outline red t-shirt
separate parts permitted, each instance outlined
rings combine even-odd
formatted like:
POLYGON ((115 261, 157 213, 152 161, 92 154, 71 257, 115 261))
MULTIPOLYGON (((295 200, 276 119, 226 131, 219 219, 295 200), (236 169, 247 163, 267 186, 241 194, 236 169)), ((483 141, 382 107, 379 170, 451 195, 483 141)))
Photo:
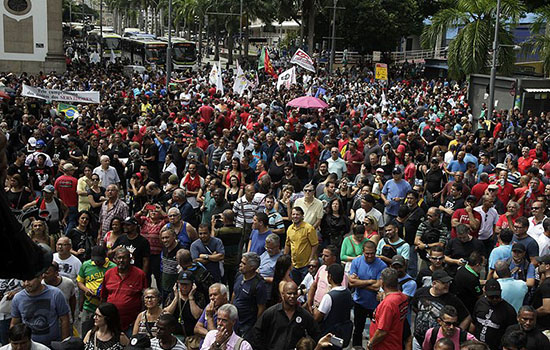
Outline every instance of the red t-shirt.
POLYGON ((364 158, 362 154, 357 151, 353 154, 352 155, 350 150, 345 153, 344 159, 346 162, 347 169, 347 173, 351 175, 356 175, 360 172, 361 164, 356 164, 352 162, 360 162, 362 163, 364 158))
POLYGON ((61 175, 55 182, 54 187, 58 194, 59 199, 60 199, 69 207, 78 207, 77 184, 78 180, 74 177, 66 175, 61 175))
POLYGON ((499 180, 496 180, 493 184, 497 184, 499 188, 497 192, 497 196, 504 205, 505 206, 506 206, 508 202, 515 194, 513 185, 505 181, 504 186, 500 186, 499 180))
POLYGON ((316 141, 308 143, 304 143, 305 151, 305 152, 310 158, 309 166, 310 168, 314 168, 314 167, 317 162, 319 158, 319 154, 320 154, 318 145, 317 141, 316 141))
POLYGON ((388 294, 375 310, 373 319, 371 323, 369 331, 370 339, 372 339, 377 329, 379 329, 387 332, 386 336, 381 343, 374 346, 374 350, 402 350, 402 339, 404 323, 407 314, 408 306, 408 297, 401 292, 388 294))
POLYGON ((147 279, 144 272, 140 269, 134 266, 130 266, 129 271, 123 280, 118 272, 118 267, 108 270, 105 274, 101 291, 101 299, 113 304, 117 307, 120 317, 120 321, 122 330, 126 330, 135 320, 142 308, 142 294, 144 289, 147 288, 147 279))
POLYGON ((405 167, 404 174, 404 178, 408 183, 411 179, 415 178, 416 172, 416 167, 414 163, 412 162, 405 167))
POLYGON ((211 119, 214 113, 214 108, 210 106, 206 105, 204 105, 200 107, 198 111, 201 116, 200 122, 202 122, 206 124, 206 125, 210 124, 211 119))
MULTIPOLYGON (((458 219, 460 224, 470 224, 470 220, 468 214, 464 208, 456 209, 452 216, 452 219, 458 219)), ((481 215, 477 211, 473 211, 473 214, 476 219, 481 223, 481 215)), ((451 233, 451 238, 456 238, 456 228, 452 226, 451 233)), ((472 230, 470 234, 474 237, 477 238, 478 236, 479 228, 476 230, 472 230)))
POLYGON ((196 139, 197 147, 201 148, 205 152, 209 144, 208 142, 209 141, 204 138, 201 138, 197 137, 196 139))
POLYGON ((529 157, 520 157, 518 160, 518 171, 523 175, 525 175, 526 172, 529 167, 531 167, 532 161, 533 163, 533 158, 529 157))
POLYGON ((471 190, 471 194, 475 196, 477 199, 478 200, 484 195, 486 190, 489 185, 489 184, 484 182, 480 182, 473 186, 471 190))
MULTIPOLYGON (((509 228, 508 221, 505 214, 501 214, 496 224, 497 227, 501 227, 502 229, 509 228)), ((517 215, 517 216, 512 218, 512 223, 515 223, 516 219, 521 215, 517 215)), ((511 229, 513 229, 512 227, 511 229)))

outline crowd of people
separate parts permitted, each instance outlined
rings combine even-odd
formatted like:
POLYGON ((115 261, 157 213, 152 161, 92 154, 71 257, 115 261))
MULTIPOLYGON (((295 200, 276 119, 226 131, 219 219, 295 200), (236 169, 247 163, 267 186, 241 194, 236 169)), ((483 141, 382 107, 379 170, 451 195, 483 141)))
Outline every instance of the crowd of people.
POLYGON ((347 348, 377 350, 500 350, 550 350, 550 163, 548 158, 550 114, 522 114, 519 109, 486 111, 474 116, 466 99, 466 86, 453 81, 423 79, 417 65, 412 76, 404 65, 391 70, 389 82, 377 82, 368 66, 314 74, 300 71, 297 85, 278 91, 274 79, 262 76, 259 84, 239 95, 232 92, 233 71, 223 71, 224 94, 208 81, 208 65, 165 88, 164 75, 153 71, 125 75, 119 65, 89 65, 82 53, 64 74, 46 73, 37 75, 0 73, 0 85, 14 92, 14 96, 0 105, 0 129, 5 136, 8 165, 4 196, 33 241, 54 252, 50 267, 31 280, 0 279, 0 342, 8 349, 209 349, 274 350, 347 348), (101 92, 101 104, 77 104, 77 114, 68 117, 56 103, 21 96, 22 84, 45 88, 101 92), (287 101, 309 93, 325 100, 330 107, 320 110, 288 108, 287 101))

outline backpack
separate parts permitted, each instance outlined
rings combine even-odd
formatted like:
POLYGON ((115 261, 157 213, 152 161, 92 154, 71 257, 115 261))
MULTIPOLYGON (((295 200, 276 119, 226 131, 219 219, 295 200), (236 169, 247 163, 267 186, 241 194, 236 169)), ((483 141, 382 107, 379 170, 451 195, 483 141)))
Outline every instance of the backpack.
POLYGON ((404 279, 403 280, 398 282, 399 290, 402 291, 403 291, 402 289, 403 285, 412 280, 414 279, 412 277, 408 277, 404 279))
POLYGON ((397 255, 397 249, 406 243, 403 239, 399 244, 393 245, 386 239, 388 238, 383 238, 385 244, 382 248, 381 255, 390 259, 394 257, 393 256, 397 255))
MULTIPOLYGON (((433 348, 437 340, 437 335, 439 331, 440 327, 441 326, 437 326, 432 329, 432 333, 431 334, 429 347, 432 348, 433 348)), ((465 341, 467 340, 467 331, 465 331, 459 328, 460 332, 459 339, 459 344, 461 344, 465 341)))

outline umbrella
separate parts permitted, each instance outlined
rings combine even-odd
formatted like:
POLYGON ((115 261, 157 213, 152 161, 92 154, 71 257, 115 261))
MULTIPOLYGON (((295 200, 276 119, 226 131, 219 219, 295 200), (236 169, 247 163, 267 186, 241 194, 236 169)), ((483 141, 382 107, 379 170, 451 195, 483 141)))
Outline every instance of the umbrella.
POLYGON ((322 100, 312 96, 304 96, 294 99, 287 103, 287 106, 303 108, 308 108, 323 109, 328 107, 328 104, 323 101, 322 100))

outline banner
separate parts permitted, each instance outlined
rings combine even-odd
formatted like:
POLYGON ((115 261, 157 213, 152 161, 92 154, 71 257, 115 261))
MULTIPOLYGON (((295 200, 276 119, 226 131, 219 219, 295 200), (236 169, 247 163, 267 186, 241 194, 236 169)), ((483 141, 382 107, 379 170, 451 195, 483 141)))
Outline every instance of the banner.
POLYGON ((258 62, 258 71, 263 70, 264 70, 265 66, 265 48, 263 47, 262 46, 258 62))
POLYGON ((53 101, 75 102, 86 103, 100 103, 100 93, 97 91, 65 91, 50 89, 46 89, 33 87, 23 84, 22 96, 33 97, 35 98, 53 101))
POLYGON ((295 67, 292 67, 279 75, 277 83, 277 89, 280 90, 280 87, 283 86, 287 89, 290 89, 291 84, 296 84, 296 76, 295 67))
POLYGON ((300 49, 298 49, 292 58, 290 62, 292 64, 296 64, 303 68, 312 72, 316 72, 315 68, 314 63, 310 56, 307 53, 300 49))
POLYGON ((378 80, 388 80, 388 71, 387 64, 381 63, 376 63, 375 70, 375 78, 378 80))
POLYGON ((63 112, 65 115, 65 119, 69 121, 70 121, 79 116, 79 113, 76 106, 71 105, 62 103, 59 103, 57 109, 58 112, 63 112))

